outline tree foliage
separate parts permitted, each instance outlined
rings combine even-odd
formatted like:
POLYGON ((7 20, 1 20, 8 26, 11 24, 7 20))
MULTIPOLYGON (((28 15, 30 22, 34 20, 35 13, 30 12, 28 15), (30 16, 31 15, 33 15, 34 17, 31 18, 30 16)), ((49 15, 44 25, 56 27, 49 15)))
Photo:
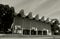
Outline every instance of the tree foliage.
POLYGON ((13 7, 10 7, 7 5, 0 4, 0 31, 4 31, 4 32, 8 31, 9 28, 11 28, 11 25, 13 21, 14 15, 13 17, 14 12, 15 12, 13 7))
POLYGON ((56 30, 59 31, 59 26, 58 28, 59 22, 59 20, 57 19, 52 19, 52 21, 54 21, 52 25, 51 24, 51 29, 54 35, 56 35, 60 34, 60 32, 56 32, 56 30))

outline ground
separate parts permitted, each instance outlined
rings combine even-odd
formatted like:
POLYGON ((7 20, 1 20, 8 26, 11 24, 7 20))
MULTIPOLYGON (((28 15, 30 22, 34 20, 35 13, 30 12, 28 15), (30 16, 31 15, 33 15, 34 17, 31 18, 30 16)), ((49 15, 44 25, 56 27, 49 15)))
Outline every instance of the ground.
POLYGON ((13 34, 15 35, 11 34, 5 34, 7 35, 3 34, 0 34, 0 38, 3 39, 60 39, 60 36, 30 36, 28 35, 22 36, 18 34, 13 34))

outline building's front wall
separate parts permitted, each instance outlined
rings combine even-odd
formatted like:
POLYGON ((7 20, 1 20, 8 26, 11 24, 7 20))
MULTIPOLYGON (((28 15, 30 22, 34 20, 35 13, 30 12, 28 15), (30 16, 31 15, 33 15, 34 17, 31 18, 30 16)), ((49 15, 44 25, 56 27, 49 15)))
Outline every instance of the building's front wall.
POLYGON ((27 28, 28 29, 33 27, 37 27, 39 30, 46 29, 51 30, 51 28, 50 24, 41 22, 42 21, 33 20, 28 18, 16 17, 15 18, 15 25, 19 25, 23 28, 27 28))
POLYGON ((29 19, 29 18, 17 17, 15 17, 15 21, 14 24, 17 25, 18 25, 25 29, 32 29, 32 27, 38 28, 36 29, 38 30, 44 30, 45 29, 51 31, 51 27, 50 24, 45 23, 41 21, 29 19))

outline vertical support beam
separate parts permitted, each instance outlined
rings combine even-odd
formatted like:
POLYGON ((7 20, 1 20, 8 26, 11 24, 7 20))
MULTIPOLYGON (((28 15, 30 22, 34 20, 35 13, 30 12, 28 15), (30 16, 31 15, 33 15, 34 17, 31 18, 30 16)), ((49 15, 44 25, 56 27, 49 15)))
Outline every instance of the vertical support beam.
POLYGON ((36 35, 38 35, 38 31, 36 31, 36 35))
POLYGON ((23 34, 23 27, 22 29, 22 36, 23 34))
POLYGON ((30 37, 31 35, 31 19, 30 21, 30 37))
POLYGON ((31 34, 31 28, 30 30, 30 36, 31 34))
POLYGON ((42 37, 43 35, 43 29, 42 31, 42 37))
POLYGON ((36 35, 38 35, 38 31, 36 27, 36 35))
POLYGON ((47 36, 49 34, 47 29, 47 36))

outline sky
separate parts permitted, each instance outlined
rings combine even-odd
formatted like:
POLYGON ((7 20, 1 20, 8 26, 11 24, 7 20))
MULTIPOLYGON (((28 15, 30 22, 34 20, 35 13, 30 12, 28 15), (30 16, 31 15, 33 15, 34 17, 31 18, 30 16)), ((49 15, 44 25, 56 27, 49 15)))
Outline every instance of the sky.
POLYGON ((21 9, 25 9, 24 10, 25 15, 29 13, 30 12, 32 12, 33 16, 36 16, 34 15, 39 14, 40 17, 45 16, 45 18, 46 18, 50 17, 48 18, 52 19, 56 18, 59 19, 60 22, 60 0, 0 0, 0 4, 4 4, 4 5, 8 4, 11 8, 12 5, 15 9, 15 12, 18 13, 19 13, 21 9))

